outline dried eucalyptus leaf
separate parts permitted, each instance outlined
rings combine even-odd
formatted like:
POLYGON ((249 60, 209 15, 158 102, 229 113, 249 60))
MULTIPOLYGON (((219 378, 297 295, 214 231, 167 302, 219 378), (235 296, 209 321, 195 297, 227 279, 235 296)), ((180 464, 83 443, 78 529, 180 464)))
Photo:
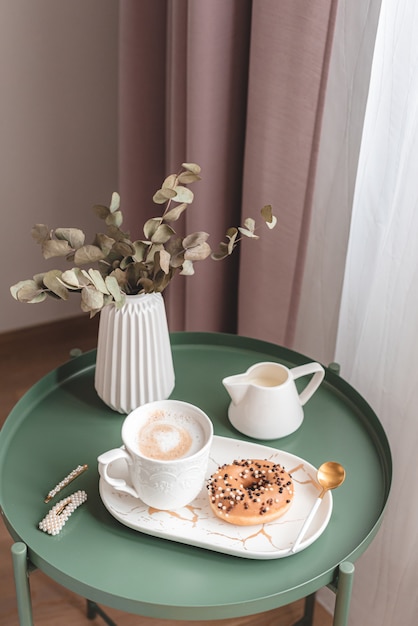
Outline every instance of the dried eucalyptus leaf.
POLYGON ((167 274, 160 272, 156 278, 154 280, 154 291, 158 292, 162 292, 166 288, 169 283, 171 279, 171 276, 167 274))
POLYGON ((29 300, 25 300, 26 303, 30 304, 35 303, 39 303, 44 301, 47 297, 47 293, 43 291, 44 292, 41 292, 36 295, 29 300))
POLYGON ((251 232, 254 232, 255 228, 255 220, 252 218, 246 218, 244 222, 244 228, 247 230, 251 232))
MULTIPOLYGON (((154 256, 152 264, 149 264, 149 269, 148 273, 154 282, 159 272, 162 272, 160 265, 159 257, 160 255, 160 251, 158 251, 154 256)), ((142 277, 142 272, 140 277, 142 277)))
POLYGON ((118 268, 117 268, 113 270, 109 276, 114 277, 119 285, 120 289, 125 290, 128 282, 128 278, 127 273, 123 271, 118 268))
POLYGON ((60 278, 67 288, 74 289, 79 289, 85 284, 85 280, 82 276, 79 268, 72 268, 74 269, 67 270, 62 273, 60 278))
POLYGON ((121 211, 116 211, 112 213, 111 213, 106 217, 105 222, 108 226, 113 226, 120 227, 123 221, 123 216, 121 211))
POLYGON ((182 203, 169 210, 168 212, 164 214, 164 221, 169 222, 178 220, 181 215, 188 206, 188 204, 184 203, 182 203))
POLYGON ((272 214, 272 206, 270 205, 265 205, 261 210, 261 215, 263 218, 265 222, 272 222, 273 215, 272 214))
POLYGON ((165 249, 161 249, 159 253, 159 264, 162 270, 165 274, 168 274, 170 270, 170 264, 171 256, 165 249))
POLYGON ((186 171, 181 173, 178 177, 178 181, 179 183, 188 184, 201 180, 201 177, 189 171, 186 171))
POLYGON ((269 229, 273 229, 276 225, 277 223, 277 219, 272 213, 272 209, 271 205, 265 205, 261 210, 261 214, 265 222, 269 229))
POLYGON ((30 302, 35 295, 39 295, 40 291, 38 286, 34 280, 29 279, 20 281, 10 287, 10 292, 14 299, 18 301, 25 302, 30 302))
POLYGON ((87 286, 82 289, 81 296, 81 309, 85 312, 89 312, 96 311, 100 310, 103 306, 104 302, 104 298, 102 293, 98 291, 94 286, 87 286))
POLYGON ((123 231, 118 227, 114 225, 108 225, 107 232, 108 236, 112 238, 116 241, 125 240, 129 239, 129 233, 127 233, 123 231))
POLYGON ((36 224, 32 229, 31 233, 32 237, 37 241, 35 242, 42 244, 45 240, 50 239, 51 239, 51 235, 50 231, 46 225, 42 224, 36 224))
POLYGON ((175 269, 181 267, 183 264, 185 259, 184 254, 185 252, 182 248, 179 252, 173 255, 170 255, 170 263, 171 267, 175 269))
POLYGON ((200 174, 201 170, 200 166, 198 164, 194 163, 182 163, 182 167, 187 170, 197 175, 200 174))
POLYGON ((186 249, 199 245, 204 242, 209 238, 209 234, 203 231, 199 231, 191 234, 182 239, 182 246, 186 249))
POLYGON ((162 218, 152 218, 148 220, 147 220, 144 225, 143 230, 145 237, 149 240, 151 240, 158 227, 159 227, 162 221, 162 218))
POLYGON ((109 208, 103 205, 94 205, 93 208, 94 213, 101 219, 105 220, 108 216, 110 212, 109 208))
POLYGON ((173 236, 165 245, 164 247, 171 255, 172 256, 179 253, 183 252, 184 250, 182 243, 182 238, 178 236, 173 236))
POLYGON ((241 227, 238 228, 238 229, 241 234, 249 238, 257 239, 259 238, 254 232, 241 227))
POLYGON ((125 301, 125 294, 121 292, 121 290, 117 280, 115 276, 107 276, 105 280, 106 287, 108 291, 113 297, 116 303, 123 304, 125 301))
POLYGON ((127 282, 124 286, 120 281, 119 286, 127 293, 136 293, 139 279, 148 276, 149 270, 148 266, 143 263, 133 263, 128 266, 125 272, 127 282))
POLYGON ((231 242, 233 245, 235 241, 239 232, 237 228, 233 227, 234 228, 229 228, 226 233, 226 236, 229 240, 228 248, 230 248, 231 242))
POLYGON ((176 191, 167 187, 166 188, 162 188, 157 191, 154 195, 153 198, 153 202, 157 204, 163 204, 169 200, 174 199, 176 195, 176 191))
POLYGON ((183 263, 184 259, 184 253, 185 251, 183 247, 181 237, 172 237, 166 244, 164 247, 171 257, 171 267, 176 268, 181 267, 183 263))
POLYGON ((161 244, 152 244, 149 248, 146 258, 144 261, 143 266, 146 268, 150 268, 156 253, 163 249, 163 245, 161 244))
POLYGON ((45 286, 56 295, 63 300, 69 300, 69 291, 62 283, 59 279, 63 273, 59 270, 51 270, 44 275, 43 281, 45 286))
POLYGON ((181 186, 176 186, 175 190, 175 194, 173 198, 172 199, 177 202, 182 203, 190 204, 193 202, 194 196, 193 192, 189 189, 187 187, 181 186))
POLYGON ((133 243, 134 249, 135 251, 133 255, 134 260, 139 262, 144 260, 148 251, 149 247, 150 244, 143 241, 136 241, 133 243))
POLYGON ((103 252, 97 246, 91 245, 86 245, 76 250, 74 258, 74 262, 78 265, 83 265, 87 263, 94 262, 98 261, 104 258, 103 252))
POLYGON ((32 296, 29 296, 29 293, 25 293, 25 288, 19 292, 19 301, 30 304, 43 302, 47 297, 47 293, 44 291, 34 293, 32 296))
MULTIPOLYGON (((117 309, 121 309, 125 303, 125 295, 123 295, 123 297, 119 300, 114 300, 114 304, 117 309)), ((105 304, 111 304, 112 302, 112 296, 105 296, 105 304)))
POLYGON ((194 274, 195 273, 193 263, 191 260, 185 260, 182 267, 180 274, 183 275, 189 276, 194 274))
POLYGON ((85 235, 83 231, 79 229, 75 228, 59 228, 55 230, 55 235, 57 239, 62 240, 66 240, 72 248, 77 249, 84 245, 85 239, 85 235))
POLYGON ((154 233, 151 238, 152 243, 159 244, 163 244, 167 242, 172 236, 176 232, 167 224, 160 224, 154 233))
POLYGON ((222 253, 220 252, 216 252, 218 253, 213 253, 211 254, 211 258, 216 261, 220 261, 223 260, 229 256, 229 252, 222 253))
POLYGON ((88 274, 93 284, 96 288, 98 290, 102 293, 105 294, 109 294, 109 292, 104 280, 102 276, 98 270, 90 268, 88 271, 88 274))
POLYGON ((107 256, 110 252, 116 240, 103 233, 98 233, 95 237, 93 244, 94 245, 100 248, 104 255, 107 256))
POLYGON ((145 292, 146 293, 150 293, 154 291, 154 283, 151 279, 147 278, 143 278, 139 279, 138 284, 142 286, 145 292))
POLYGON ((56 240, 50 239, 46 240, 42 243, 42 253, 45 259, 56 257, 60 257, 65 256, 70 253, 72 250, 67 240, 56 240))
POLYGON ((231 229, 229 229, 226 235, 229 240, 228 244, 227 245, 227 249, 229 256, 233 251, 236 244, 236 239, 238 234, 238 230, 235 228, 231 229))
POLYGON ((204 242, 196 246, 187 249, 184 255, 185 260, 198 261, 203 260, 207 258, 211 253, 211 249, 209 245, 205 242, 204 242))
POLYGON ((113 192, 111 199, 111 203, 109 209, 111 213, 114 213, 118 211, 120 207, 120 196, 117 192, 113 192))
POLYGON ((224 242, 220 242, 217 252, 211 254, 211 258, 214 260, 222 260, 226 258, 230 254, 229 249, 229 245, 224 242))
POLYGON ((161 189, 167 188, 170 189, 174 189, 174 188, 177 184, 177 177, 174 173, 165 178, 161 189))
POLYGON ((44 285, 43 284, 43 278, 45 274, 45 272, 43 272, 41 273, 36 274, 33 276, 33 280, 34 280, 36 285, 39 289, 43 289, 44 285))
POLYGON ((269 229, 273 229, 276 226, 277 222, 277 218, 274 216, 273 215, 271 221, 266 221, 266 224, 269 229))
POLYGON ((113 247, 113 251, 120 255, 125 256, 130 256, 134 254, 135 254, 135 246, 129 242, 125 241, 120 241, 115 243, 113 247))
POLYGON ((120 262, 119 266, 121 270, 125 270, 127 269, 129 265, 133 263, 133 259, 132 256, 126 256, 125 258, 124 256, 120 262))

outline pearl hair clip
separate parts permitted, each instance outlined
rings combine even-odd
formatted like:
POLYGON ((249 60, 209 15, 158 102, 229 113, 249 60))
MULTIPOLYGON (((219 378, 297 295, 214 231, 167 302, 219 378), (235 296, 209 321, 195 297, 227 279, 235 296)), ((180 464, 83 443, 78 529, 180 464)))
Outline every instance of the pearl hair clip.
POLYGON ((84 471, 88 469, 88 464, 83 464, 85 465, 80 465, 72 471, 61 481, 50 491, 44 501, 46 504, 59 492, 76 478, 81 475, 84 471))
POLYGON ((87 495, 85 491, 78 491, 54 505, 43 520, 39 524, 39 529, 50 535, 58 535, 73 512, 82 504, 87 500, 87 495))

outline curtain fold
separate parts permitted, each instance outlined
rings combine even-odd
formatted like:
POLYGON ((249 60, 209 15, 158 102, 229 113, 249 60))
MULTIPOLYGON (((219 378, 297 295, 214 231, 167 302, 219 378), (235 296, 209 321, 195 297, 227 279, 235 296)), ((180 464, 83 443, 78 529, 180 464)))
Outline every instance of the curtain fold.
MULTIPOLYGON (((202 230, 210 233, 210 243, 213 248, 223 239, 226 229, 240 221, 240 188, 242 176, 247 84, 247 63, 251 14, 251 2, 247 0, 224 2, 178 2, 174 0, 168 3, 169 14, 168 31, 171 44, 167 57, 167 77, 170 87, 166 104, 169 121, 166 132, 167 169, 174 172, 183 161, 197 162, 202 168, 202 180, 193 186, 195 201, 190 210, 185 212, 182 227, 183 234, 202 230)), ((187 278, 179 277, 175 285, 168 286, 166 298, 170 329, 236 331, 236 286, 237 258, 233 257, 221 263, 208 261, 195 264, 195 275, 187 278)))
POLYGON ((354 193, 360 149, 381 0, 367 0, 361 3, 354 3, 349 0, 339 0, 323 116, 312 208, 312 214, 300 302, 298 307, 297 326, 293 348, 326 365, 334 360, 341 297, 354 193))
POLYGON ((120 191, 128 228, 137 237, 145 220, 158 214, 151 198, 166 175, 177 170, 183 161, 193 161, 202 165, 202 181, 194 185, 195 200, 181 226, 181 235, 201 229, 210 233, 210 245, 215 249, 228 227, 240 225, 246 217, 254 217, 259 226, 260 241, 243 241, 239 252, 221 262, 206 261, 195 265, 196 275, 189 277, 177 276, 164 293, 170 330, 204 330, 233 332, 291 345, 296 321, 309 225, 324 93, 337 3, 331 0, 279 2, 272 0, 213 0, 207 3, 188 0, 158 0, 151 2, 124 1, 120 6, 120 191), (269 231, 262 222, 258 212, 264 204, 271 204, 280 222, 277 229, 269 231))
POLYGON ((293 342, 310 220, 323 103, 337 3, 324 1, 315 3, 254 0, 253 15, 243 199, 244 213, 248 212, 259 204, 271 203, 279 219, 279 231, 258 246, 246 245, 241 258, 239 301, 239 332, 292 347, 293 342))
POLYGON ((127 225, 136 233, 145 220, 153 216, 152 197, 162 182, 161 173, 165 171, 165 150, 166 80, 165 76, 166 58, 166 0, 154 0, 150 2, 136 2, 132 0, 127 0, 120 3, 119 16, 119 160, 118 173, 122 207, 127 218, 127 225))
POLYGON ((400 623, 412 626, 417 621, 418 609, 415 574, 418 563, 417 547, 418 537, 418 484, 416 478, 416 451, 418 440, 416 409, 418 398, 416 351, 418 344, 418 198, 416 168, 418 153, 418 6, 414 0, 382 0, 381 10, 357 177, 337 344, 336 359, 340 362, 342 374, 371 404, 385 427, 391 445, 394 470, 392 491, 382 528, 373 543, 357 564, 350 615, 350 625, 387 626, 400 623))

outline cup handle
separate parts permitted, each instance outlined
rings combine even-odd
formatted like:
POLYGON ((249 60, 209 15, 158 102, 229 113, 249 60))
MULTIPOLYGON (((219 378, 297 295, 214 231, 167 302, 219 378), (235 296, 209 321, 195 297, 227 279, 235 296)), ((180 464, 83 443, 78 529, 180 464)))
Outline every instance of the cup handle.
POLYGON ((128 494, 138 498, 138 495, 132 486, 128 485, 124 479, 111 477, 108 473, 108 467, 110 463, 120 459, 124 460, 128 466, 132 464, 132 460, 128 452, 123 448, 118 448, 107 451, 98 457, 98 465, 99 473, 103 480, 117 490, 128 494))
POLYGON ((293 380, 306 375, 313 374, 313 376, 309 382, 299 395, 299 399, 302 407, 309 400, 321 384, 325 374, 324 368, 318 362, 313 362, 290 369, 293 380))

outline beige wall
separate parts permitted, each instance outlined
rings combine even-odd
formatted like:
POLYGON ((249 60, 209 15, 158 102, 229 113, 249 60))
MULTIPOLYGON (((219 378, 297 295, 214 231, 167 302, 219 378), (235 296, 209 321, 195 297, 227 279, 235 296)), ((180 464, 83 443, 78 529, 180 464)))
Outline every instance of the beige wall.
POLYGON ((117 76, 118 0, 0 0, 0 178, 1 207, 0 250, 0 332, 6 331, 75 315, 80 313, 78 295, 70 302, 48 300, 42 304, 28 305, 18 303, 10 296, 9 285, 56 266, 52 261, 44 261, 30 233, 33 223, 46 223, 51 227, 76 226, 84 229, 89 240, 101 225, 90 210, 94 203, 109 203, 112 191, 117 190, 117 76))

